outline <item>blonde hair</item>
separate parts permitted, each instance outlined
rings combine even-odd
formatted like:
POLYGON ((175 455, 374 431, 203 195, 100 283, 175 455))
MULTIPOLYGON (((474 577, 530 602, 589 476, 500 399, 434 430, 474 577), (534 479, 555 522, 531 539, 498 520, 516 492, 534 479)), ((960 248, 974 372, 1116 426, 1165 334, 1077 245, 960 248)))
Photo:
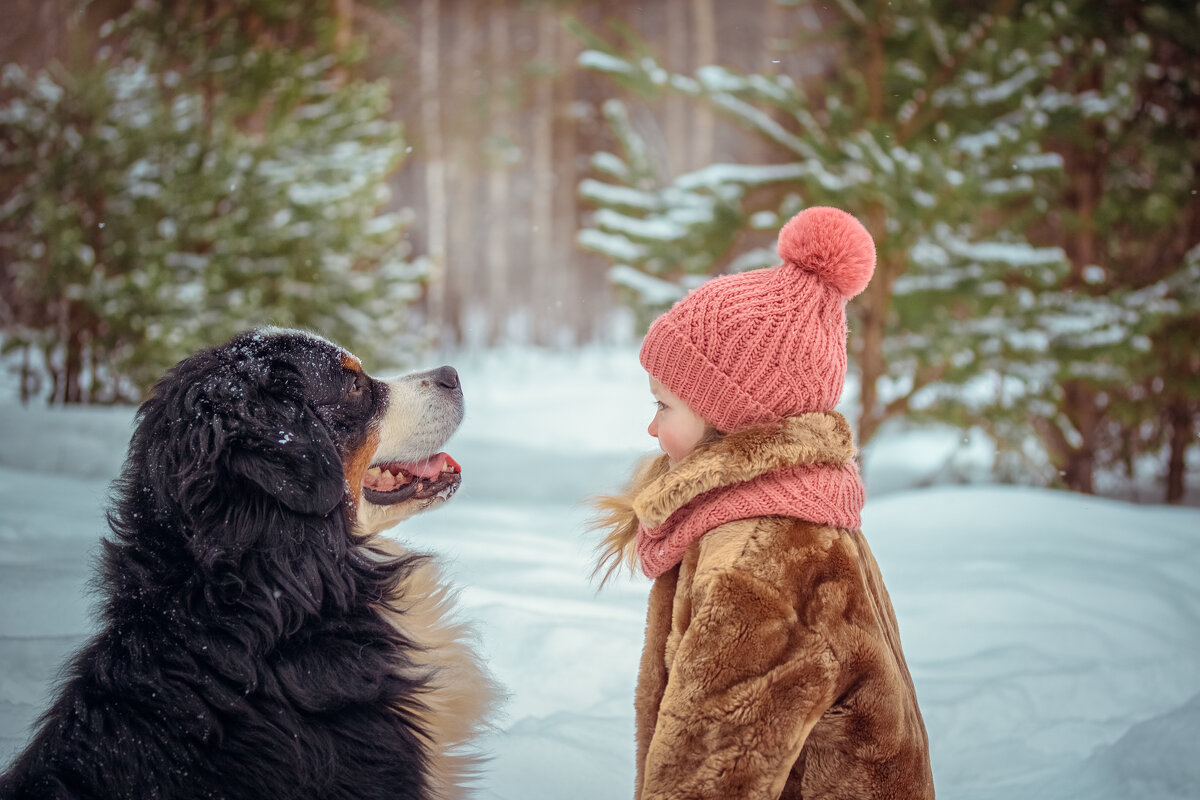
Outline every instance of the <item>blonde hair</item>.
MULTIPOLYGON (((600 590, 624 566, 631 574, 636 573, 638 566, 636 542, 639 528, 639 520, 633 508, 633 500, 645 486, 663 476, 671 469, 669 458, 664 454, 645 458, 635 469, 634 476, 621 494, 597 496, 589 502, 598 512, 589 522, 589 530, 605 532, 597 547, 597 562, 590 576, 594 580, 600 575, 600 590)), ((692 452, 700 450, 720 440, 725 434, 709 425, 692 452)))

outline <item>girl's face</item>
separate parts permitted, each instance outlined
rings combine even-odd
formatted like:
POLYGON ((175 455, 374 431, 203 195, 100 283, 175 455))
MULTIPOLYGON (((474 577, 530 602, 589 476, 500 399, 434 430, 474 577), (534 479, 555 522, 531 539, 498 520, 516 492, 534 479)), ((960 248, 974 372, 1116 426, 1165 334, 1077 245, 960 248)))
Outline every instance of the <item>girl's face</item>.
POLYGON ((649 435, 658 439, 660 448, 666 453, 672 466, 684 458, 702 439, 708 428, 707 423, 697 415, 681 400, 665 388, 661 383, 651 376, 649 380, 651 391, 655 399, 657 410, 648 428, 649 435))

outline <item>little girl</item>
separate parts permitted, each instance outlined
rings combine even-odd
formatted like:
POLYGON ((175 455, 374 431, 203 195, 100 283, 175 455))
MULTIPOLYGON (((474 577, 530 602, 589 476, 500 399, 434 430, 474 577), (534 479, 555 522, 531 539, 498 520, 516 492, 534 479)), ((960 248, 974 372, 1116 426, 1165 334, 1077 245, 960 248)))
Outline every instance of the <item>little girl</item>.
POLYGON ((897 621, 876 562, 859 528, 864 497, 851 430, 834 408, 842 392, 846 367, 846 301, 864 289, 874 270, 876 250, 860 222, 835 208, 810 208, 786 223, 779 237, 780 266, 710 280, 656 320, 643 341, 640 356, 658 407, 649 429, 665 453, 641 467, 625 497, 603 499, 605 537, 597 570, 609 576, 624 562, 654 579, 635 701, 637 798, 644 800, 771 798, 831 798, 923 800, 934 796, 926 733, 900 643, 897 621))

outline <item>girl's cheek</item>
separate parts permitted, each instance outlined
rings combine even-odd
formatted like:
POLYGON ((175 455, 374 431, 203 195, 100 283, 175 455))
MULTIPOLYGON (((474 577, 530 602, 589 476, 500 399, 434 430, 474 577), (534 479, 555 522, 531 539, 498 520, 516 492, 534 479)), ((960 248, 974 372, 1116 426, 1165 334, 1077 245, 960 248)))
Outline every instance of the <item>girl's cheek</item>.
POLYGON ((684 452, 678 437, 673 435, 667 435, 659 438, 661 449, 669 455, 675 461, 681 460, 688 453, 684 452))

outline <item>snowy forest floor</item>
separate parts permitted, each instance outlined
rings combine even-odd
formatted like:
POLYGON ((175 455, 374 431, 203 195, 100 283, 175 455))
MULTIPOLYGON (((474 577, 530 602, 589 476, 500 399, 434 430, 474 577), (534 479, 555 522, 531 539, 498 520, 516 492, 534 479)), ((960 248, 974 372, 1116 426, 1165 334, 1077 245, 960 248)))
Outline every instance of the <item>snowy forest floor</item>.
MULTIPOLYGON (((947 450, 943 439, 919 437, 878 441, 865 455, 869 497, 863 524, 891 594, 928 730, 939 798, 985 800, 1003 797, 1169 800, 1200 797, 1200 509, 1143 505, 1013 486, 937 484, 947 450)), ((441 554, 461 593, 462 614, 476 622, 481 650, 510 696, 486 745, 492 756, 477 796, 497 800, 596 800, 631 796, 633 777, 633 692, 648 583, 640 577, 618 580, 600 593, 589 580, 595 537, 587 532, 588 496, 620 488, 635 458, 655 447, 645 432, 652 403, 634 351, 623 349, 564 355, 512 352, 459 359, 468 406, 468 418, 447 449, 464 467, 464 487, 450 504, 390 532, 413 547, 441 554)), ((0 715, 0 764, 6 764, 24 743, 66 657, 90 630, 90 581, 109 483, 119 470, 130 432, 133 409, 25 409, 0 397, 0 715)))

